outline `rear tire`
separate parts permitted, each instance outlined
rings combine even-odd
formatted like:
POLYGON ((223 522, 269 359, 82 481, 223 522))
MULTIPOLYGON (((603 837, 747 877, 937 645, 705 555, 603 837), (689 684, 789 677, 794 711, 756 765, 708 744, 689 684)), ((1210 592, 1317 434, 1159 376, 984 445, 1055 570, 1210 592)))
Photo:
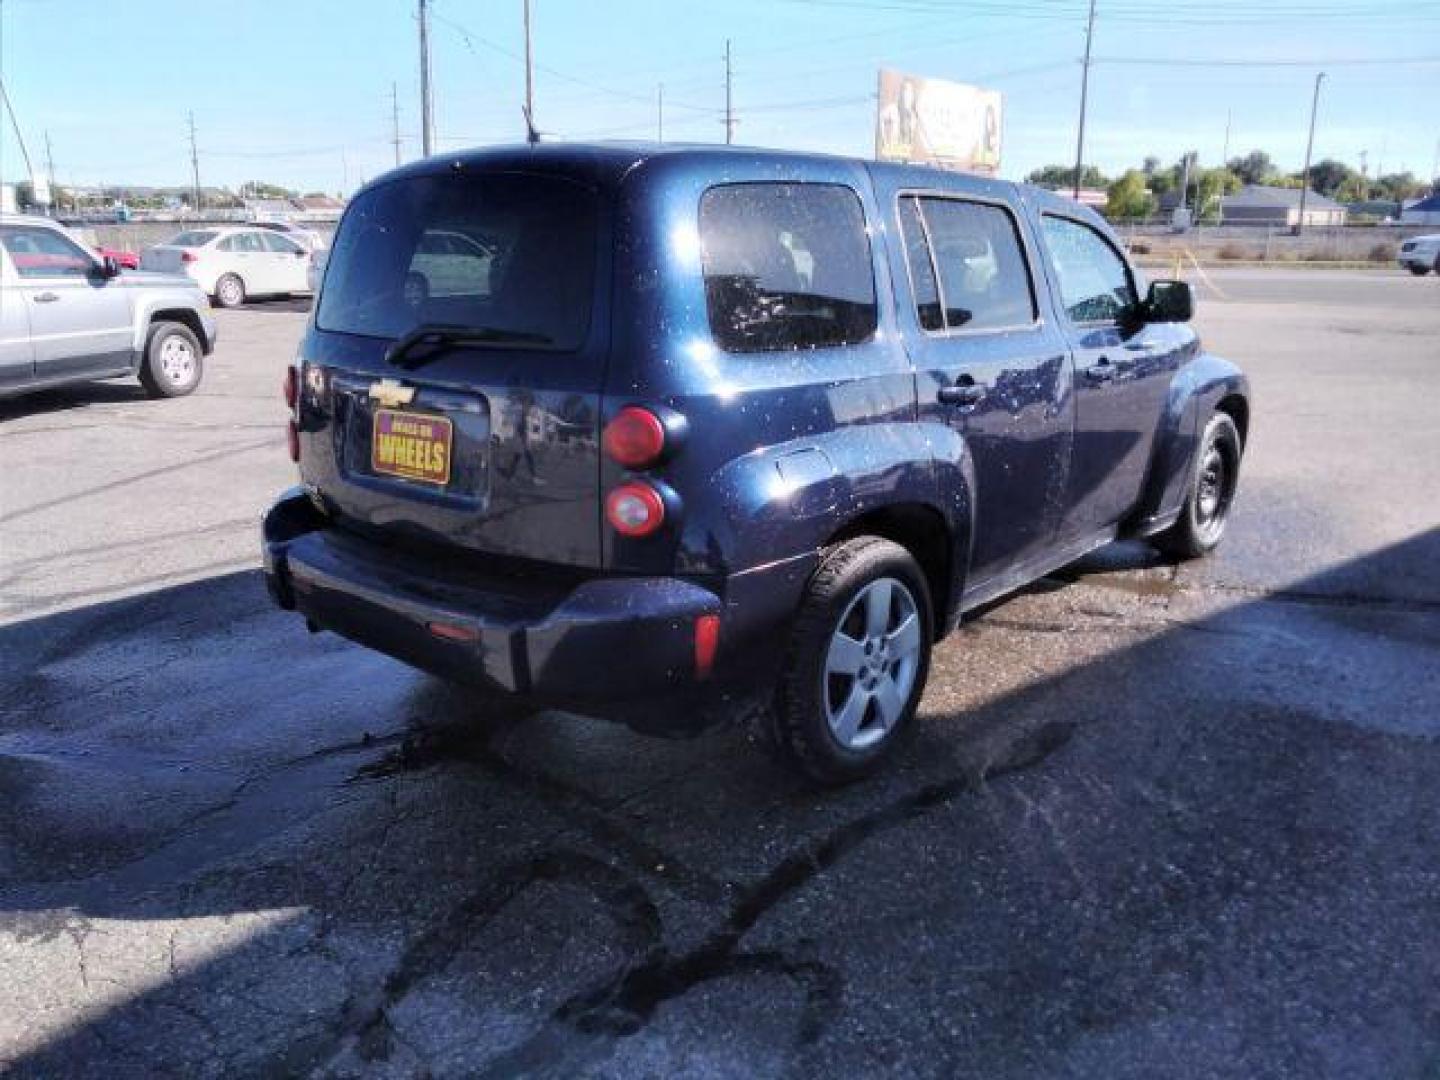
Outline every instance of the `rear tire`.
POLYGON ((188 395, 198 387, 203 374, 203 351, 196 335, 185 324, 161 321, 153 324, 148 333, 145 354, 139 373, 139 378, 148 395, 153 398, 170 398, 188 395))
POLYGON ((1243 448, 1235 422, 1225 413, 1215 413, 1205 427, 1197 450, 1181 515, 1174 525, 1154 538, 1153 543, 1164 553, 1176 559, 1187 560, 1206 556, 1217 547, 1224 535, 1237 487, 1243 448))
POLYGON ((769 744, 785 764, 817 782, 832 784, 851 782, 874 772, 909 732, 928 674, 933 634, 931 601, 925 576, 909 551, 887 539, 864 535, 827 550, 801 601, 770 720, 769 744))
POLYGON ((229 309, 239 308, 246 301, 246 290, 243 280, 236 274, 226 274, 217 280, 213 299, 216 306, 229 309))
POLYGON ((1430 272, 1430 268, 1428 267, 1412 264, 1407 267, 1411 273, 1416 276, 1425 276, 1430 272))

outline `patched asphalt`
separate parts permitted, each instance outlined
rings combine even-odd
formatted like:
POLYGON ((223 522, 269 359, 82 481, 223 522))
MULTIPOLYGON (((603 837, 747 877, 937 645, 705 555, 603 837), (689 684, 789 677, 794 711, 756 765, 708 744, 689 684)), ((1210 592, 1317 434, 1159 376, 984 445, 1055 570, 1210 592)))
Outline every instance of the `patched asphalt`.
POLYGON ((582 717, 490 715, 459 691, 272 610, 256 570, 255 519, 271 494, 288 483, 278 385, 305 316, 297 303, 221 313, 222 342, 200 395, 154 404, 122 385, 100 385, 0 403, 0 671, 0 1070, 24 1076, 280 1075, 367 1076, 899 1074, 1013 1076, 1435 1076, 1440 1058, 1440 282, 1384 272, 1214 271, 1197 320, 1209 346, 1247 366, 1256 392, 1253 431, 1233 533, 1214 560, 1175 568, 1141 544, 1116 545, 987 610, 939 648, 917 732, 885 775, 840 791, 815 791, 774 768, 737 726, 686 742, 656 741, 582 717))

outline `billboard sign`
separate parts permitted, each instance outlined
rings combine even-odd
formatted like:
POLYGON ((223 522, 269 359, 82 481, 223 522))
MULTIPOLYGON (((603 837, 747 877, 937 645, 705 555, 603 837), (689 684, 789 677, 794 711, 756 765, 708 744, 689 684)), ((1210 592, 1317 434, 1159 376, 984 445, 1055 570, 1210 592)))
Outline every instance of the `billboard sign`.
POLYGON ((987 175, 999 173, 1002 121, 1002 94, 964 84, 915 76, 882 69, 879 73, 879 86, 875 152, 878 159, 929 164, 987 175))

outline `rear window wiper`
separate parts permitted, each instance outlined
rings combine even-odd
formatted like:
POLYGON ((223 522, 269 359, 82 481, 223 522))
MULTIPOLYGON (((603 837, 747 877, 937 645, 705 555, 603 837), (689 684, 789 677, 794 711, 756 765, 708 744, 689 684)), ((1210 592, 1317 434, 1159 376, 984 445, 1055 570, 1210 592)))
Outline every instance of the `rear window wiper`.
POLYGON ((384 359, 392 365, 413 369, 434 359, 446 346, 494 346, 543 347, 552 344, 552 339, 542 334, 489 327, 472 327, 443 324, 423 324, 406 333, 388 348, 384 359), (424 356, 411 355, 420 346, 429 346, 433 350, 424 356))

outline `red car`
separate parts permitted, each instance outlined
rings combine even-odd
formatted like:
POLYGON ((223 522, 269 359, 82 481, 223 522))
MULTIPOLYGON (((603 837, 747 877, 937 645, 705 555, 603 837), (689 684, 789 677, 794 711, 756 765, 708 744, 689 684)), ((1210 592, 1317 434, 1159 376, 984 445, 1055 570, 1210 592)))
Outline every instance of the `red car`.
POLYGON ((93 249, 103 257, 113 258, 119 266, 125 269, 134 270, 139 268, 139 257, 138 253, 107 248, 98 245, 93 249))

